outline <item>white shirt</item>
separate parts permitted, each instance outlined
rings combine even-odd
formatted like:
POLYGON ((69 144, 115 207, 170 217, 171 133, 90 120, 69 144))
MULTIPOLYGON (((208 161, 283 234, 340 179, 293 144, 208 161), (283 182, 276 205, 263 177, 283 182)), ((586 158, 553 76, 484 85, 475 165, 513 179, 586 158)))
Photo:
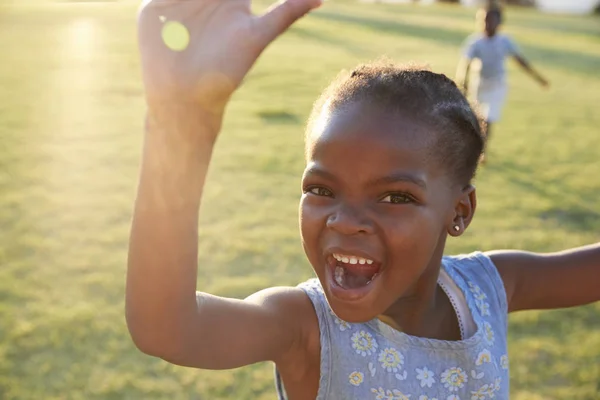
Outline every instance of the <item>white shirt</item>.
POLYGON ((480 33, 472 35, 466 40, 463 53, 468 60, 479 59, 481 63, 480 77, 482 81, 497 81, 504 82, 506 73, 505 68, 505 59, 510 56, 518 54, 518 50, 516 45, 512 39, 506 35, 498 33, 492 37, 488 37, 480 33))

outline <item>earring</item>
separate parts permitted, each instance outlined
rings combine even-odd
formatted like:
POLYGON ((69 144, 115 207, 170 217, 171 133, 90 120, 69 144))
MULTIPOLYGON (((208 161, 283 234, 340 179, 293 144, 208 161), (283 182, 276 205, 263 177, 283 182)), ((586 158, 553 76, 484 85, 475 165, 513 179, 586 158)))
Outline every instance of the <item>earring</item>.
POLYGON ((458 231, 459 233, 460 229, 459 225, 454 225, 453 228, 457 233, 458 231))

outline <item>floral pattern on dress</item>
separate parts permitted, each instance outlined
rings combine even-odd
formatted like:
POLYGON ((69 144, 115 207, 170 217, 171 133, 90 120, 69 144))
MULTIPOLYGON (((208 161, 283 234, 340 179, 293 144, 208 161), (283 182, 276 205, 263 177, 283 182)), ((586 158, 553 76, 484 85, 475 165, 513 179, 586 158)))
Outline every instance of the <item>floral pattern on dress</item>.
POLYGON ((364 380, 364 375, 360 372, 356 371, 352 373, 351 373, 349 377, 349 383, 355 386, 359 386, 364 380))
POLYGON ((402 366, 404 362, 404 358, 402 354, 398 352, 395 348, 388 347, 384 349, 380 352, 378 360, 381 364, 382 368, 388 372, 398 372, 402 366))
POLYGON ((501 356, 500 361, 501 368, 507 370, 509 369, 509 363, 508 354, 507 356, 506 354, 501 356))
POLYGON ((488 344, 489 345, 493 345, 494 341, 494 333, 492 328, 490 324, 486 321, 487 322, 484 322, 484 334, 485 339, 488 344))
POLYGON ((353 334, 352 339, 352 347, 355 349, 356 353, 364 357, 370 355, 375 354, 378 347, 377 341, 373 337, 370 333, 362 330, 353 334))
POLYGON ((476 305, 483 316, 490 316, 490 308, 488 303, 483 301, 481 302, 476 303, 476 305))
POLYGON ((479 286, 471 282, 468 282, 468 285, 471 292, 477 300, 483 300, 487 299, 487 295, 483 292, 479 286))
POLYGON ((381 387, 377 388, 371 388, 371 392, 375 394, 375 400, 410 400, 410 395, 405 395, 400 391, 396 389, 389 390, 385 390, 381 387))
POLYGON ((483 378, 485 374, 483 371, 479 372, 478 372, 475 370, 471 370, 471 377, 478 380, 483 378))
POLYGON ((457 391, 464 386, 464 385, 468 380, 467 374, 459 367, 454 367, 445 370, 441 376, 441 381, 444 385, 450 392, 457 391))
POLYGON ((421 387, 426 387, 431 388, 432 386, 435 382, 435 376, 434 372, 430 370, 426 367, 421 368, 423 369, 416 368, 417 378, 420 382, 421 387))
POLYGON ((482 316, 490 316, 490 307, 488 302, 486 302, 487 296, 478 285, 469 282, 468 284, 471 292, 474 296, 476 305, 480 312, 482 316))
POLYGON ((497 377, 494 382, 494 383, 493 387, 495 392, 500 391, 501 387, 501 378, 499 377, 497 377))
POLYGON ((426 395, 423 395, 419 396, 418 400, 438 400, 438 399, 433 397, 429 397, 426 395))
POLYGON ((471 391, 471 400, 479 400, 494 399, 496 392, 500 391, 501 387, 501 378, 497 377, 494 382, 495 383, 485 384, 476 391, 471 391))
POLYGON ((330 313, 334 320, 334 322, 339 329, 341 331, 345 331, 350 329, 350 324, 347 322, 343 320, 341 320, 330 308, 330 313))
POLYGON ((487 349, 483 349, 478 355, 476 361, 476 366, 480 366, 484 363, 490 363, 491 361, 491 356, 492 358, 490 351, 487 349))
POLYGON ((472 391, 471 394, 471 400, 485 400, 487 396, 489 384, 485 384, 480 388, 476 391, 472 391))

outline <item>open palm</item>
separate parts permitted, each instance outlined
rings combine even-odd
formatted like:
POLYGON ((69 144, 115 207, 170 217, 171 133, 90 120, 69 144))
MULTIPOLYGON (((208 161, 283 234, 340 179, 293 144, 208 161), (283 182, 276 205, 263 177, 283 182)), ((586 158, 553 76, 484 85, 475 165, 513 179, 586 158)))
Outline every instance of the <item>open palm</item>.
POLYGON ((320 0, 287 0, 272 7, 264 15, 256 16, 251 13, 249 0, 146 0, 141 7, 138 20, 138 31, 143 75, 147 97, 152 100, 198 102, 198 105, 209 107, 224 107, 226 101, 241 82, 261 53, 276 37, 287 29, 292 23, 312 9, 320 5, 320 0), (189 44, 181 51, 172 50, 166 45, 161 34, 164 22, 173 21, 183 24, 189 33, 189 44))

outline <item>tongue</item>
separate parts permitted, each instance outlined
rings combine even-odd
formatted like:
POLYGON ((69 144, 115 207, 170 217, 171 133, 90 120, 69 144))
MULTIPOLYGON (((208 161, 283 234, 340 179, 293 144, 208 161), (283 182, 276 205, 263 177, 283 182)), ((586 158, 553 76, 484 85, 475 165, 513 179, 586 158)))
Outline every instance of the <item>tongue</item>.
POLYGON ((360 288, 367 285, 371 278, 371 276, 367 276, 356 274, 349 270, 346 270, 344 276, 344 286, 350 289, 360 288))
POLYGON ((343 286, 349 289, 353 289, 363 287, 367 285, 371 281, 373 277, 378 271, 378 267, 367 265, 362 265, 342 263, 338 263, 338 268, 343 270, 342 276, 343 286))

